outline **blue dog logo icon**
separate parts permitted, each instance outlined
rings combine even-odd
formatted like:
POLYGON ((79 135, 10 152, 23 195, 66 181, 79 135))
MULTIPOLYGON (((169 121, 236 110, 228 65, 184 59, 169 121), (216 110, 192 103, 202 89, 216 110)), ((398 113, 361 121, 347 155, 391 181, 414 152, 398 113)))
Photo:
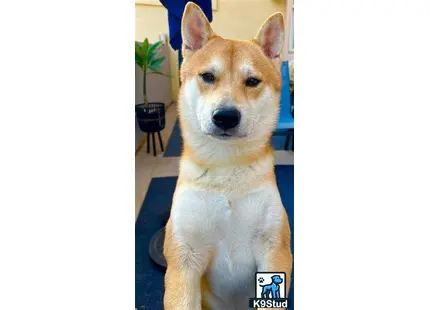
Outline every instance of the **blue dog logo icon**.
MULTIPOLYGON (((281 277, 279 275, 275 275, 271 277, 272 281, 270 284, 263 285, 259 284, 262 288, 261 297, 264 298, 281 298, 280 293, 280 285, 283 281, 281 277)), ((259 278, 259 282, 261 282, 260 280, 259 278)))
POLYGON ((249 298, 249 307, 253 309, 257 308, 260 309, 269 309, 278 308, 283 309, 288 308, 288 299, 286 293, 286 288, 287 278, 285 272, 268 272, 264 271, 260 272, 255 272, 255 298, 249 298))

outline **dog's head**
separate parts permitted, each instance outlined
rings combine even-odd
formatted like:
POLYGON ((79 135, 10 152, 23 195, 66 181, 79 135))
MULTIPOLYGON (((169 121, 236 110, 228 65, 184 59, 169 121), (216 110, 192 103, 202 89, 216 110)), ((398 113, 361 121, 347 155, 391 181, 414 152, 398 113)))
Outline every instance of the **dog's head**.
POLYGON ((272 275, 272 279, 273 283, 277 284, 281 284, 283 282, 282 278, 278 275, 274 275, 273 277, 272 275))
POLYGON ((242 41, 225 39, 215 34, 201 9, 190 1, 185 9, 182 21, 183 54, 184 60, 181 69, 180 116, 185 132, 184 136, 190 135, 218 145, 240 145, 245 143, 262 141, 267 144, 277 122, 281 82, 280 69, 282 48, 284 44, 284 25, 282 13, 273 14, 265 21, 253 39, 242 41))

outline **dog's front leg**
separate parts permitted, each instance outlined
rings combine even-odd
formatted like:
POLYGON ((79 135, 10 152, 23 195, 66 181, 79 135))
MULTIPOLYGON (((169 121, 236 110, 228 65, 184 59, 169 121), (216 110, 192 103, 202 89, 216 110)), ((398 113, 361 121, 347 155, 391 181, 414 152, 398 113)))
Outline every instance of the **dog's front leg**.
POLYGON ((201 304, 200 275, 195 270, 182 266, 170 264, 167 269, 165 279, 165 281, 164 310, 201 310, 201 304))
POLYGON ((258 240, 255 254, 257 262, 257 269, 261 272, 285 272, 286 276, 285 284, 287 297, 290 288, 293 259, 291 249, 291 233, 287 215, 282 206, 282 212, 283 210, 280 222, 275 225, 271 225, 261 232, 260 240, 258 240))
POLYGON ((164 246, 164 253, 167 263, 167 269, 165 278, 164 310, 202 310, 201 283, 201 278, 203 273, 207 266, 207 261, 204 249, 195 247, 193 243, 185 243, 181 242, 172 234, 170 220, 166 227, 166 236, 164 246))

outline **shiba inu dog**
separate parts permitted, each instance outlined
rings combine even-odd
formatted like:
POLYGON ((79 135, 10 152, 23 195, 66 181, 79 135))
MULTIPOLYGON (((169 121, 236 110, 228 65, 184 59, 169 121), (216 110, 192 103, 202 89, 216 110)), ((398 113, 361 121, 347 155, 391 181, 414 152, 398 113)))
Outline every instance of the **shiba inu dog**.
POLYGON ((249 298, 255 295, 255 271, 285 272, 287 276, 286 287, 288 292, 290 284, 292 267, 292 256, 290 246, 290 229, 286 212, 282 204, 274 173, 274 158, 270 143, 271 135, 276 125, 278 115, 281 83, 280 69, 282 48, 284 44, 284 25, 282 13, 276 13, 266 20, 254 38, 246 41, 240 41, 225 39, 215 34, 201 9, 193 3, 187 3, 182 21, 183 54, 185 58, 180 71, 182 84, 178 109, 184 144, 180 162, 180 170, 169 220, 166 226, 164 252, 167 262, 165 285, 164 308, 168 310, 227 309, 248 309, 249 298))

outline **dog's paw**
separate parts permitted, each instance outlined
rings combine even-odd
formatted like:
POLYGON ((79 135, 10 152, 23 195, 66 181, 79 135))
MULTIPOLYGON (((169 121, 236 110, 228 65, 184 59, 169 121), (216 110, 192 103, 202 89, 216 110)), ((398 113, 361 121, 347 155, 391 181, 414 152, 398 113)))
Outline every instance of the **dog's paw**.
POLYGON ((261 278, 261 276, 258 280, 259 283, 263 283, 264 282, 264 278, 261 278))

